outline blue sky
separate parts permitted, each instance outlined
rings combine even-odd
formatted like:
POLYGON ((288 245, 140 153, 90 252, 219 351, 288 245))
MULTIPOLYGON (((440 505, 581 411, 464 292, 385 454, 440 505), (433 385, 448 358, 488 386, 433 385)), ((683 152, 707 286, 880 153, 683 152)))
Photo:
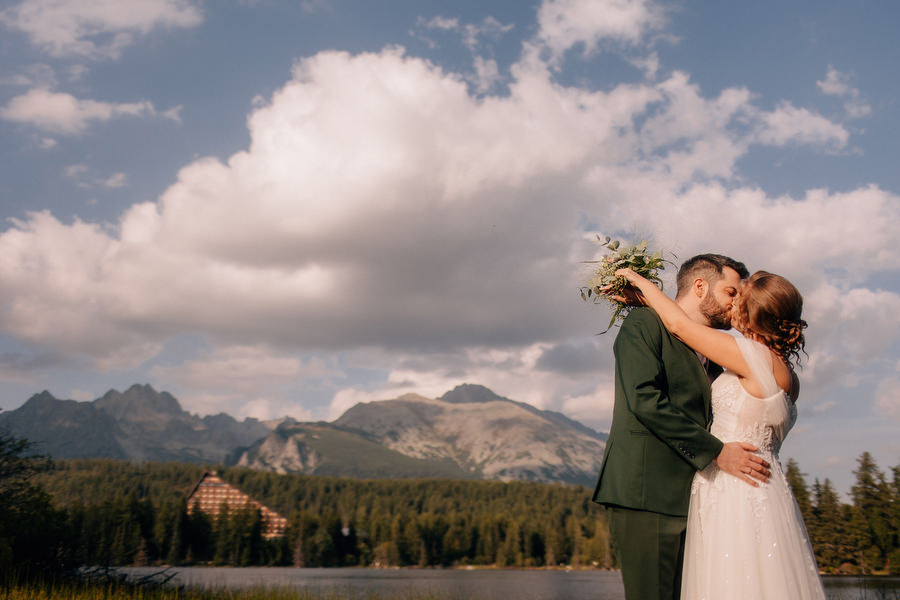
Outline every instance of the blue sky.
POLYGON ((438 2, 107 0, 29 0, 0 3, 0 201, 5 219, 0 236, 0 408, 11 410, 40 390, 83 401, 140 381, 173 392, 191 412, 331 420, 353 404, 413 392, 435 397, 463 382, 485 384, 504 396, 567 414, 603 431, 611 420, 612 334, 596 336, 608 317, 602 307, 581 303, 576 287, 586 274, 579 261, 596 256, 595 232, 637 242, 641 239, 682 259, 705 250, 724 253, 793 280, 805 295, 809 358, 801 376, 800 421, 783 449, 813 478, 830 477, 846 492, 858 454, 870 450, 884 469, 899 463, 900 313, 899 81, 892 75, 900 50, 894 31, 900 10, 894 2, 653 2, 649 0, 438 2))

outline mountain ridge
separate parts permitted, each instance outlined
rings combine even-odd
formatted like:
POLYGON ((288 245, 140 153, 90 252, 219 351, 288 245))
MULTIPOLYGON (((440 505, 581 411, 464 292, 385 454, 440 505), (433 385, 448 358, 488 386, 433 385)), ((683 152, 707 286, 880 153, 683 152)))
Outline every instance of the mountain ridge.
POLYGON ((435 399, 411 393, 392 399, 356 404, 333 422, 300 423, 288 417, 263 422, 250 418, 239 421, 224 413, 200 417, 184 410, 174 395, 145 384, 135 384, 123 392, 112 389, 93 401, 59 400, 46 391, 33 395, 17 410, 0 413, 0 428, 38 443, 38 451, 59 458, 103 457, 136 461, 170 461, 235 464, 268 471, 371 478, 398 477, 480 478, 505 480, 556 481, 589 485, 596 476, 607 436, 563 415, 500 396, 485 386, 464 383, 435 399))

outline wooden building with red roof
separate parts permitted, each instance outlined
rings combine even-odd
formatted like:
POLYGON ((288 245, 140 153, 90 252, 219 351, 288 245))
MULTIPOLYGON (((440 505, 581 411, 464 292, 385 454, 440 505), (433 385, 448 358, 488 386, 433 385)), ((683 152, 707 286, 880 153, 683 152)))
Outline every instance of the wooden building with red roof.
POLYGON ((249 507, 258 509, 261 513, 264 525, 263 536, 267 538, 280 537, 284 535, 287 524, 287 519, 223 480, 214 471, 204 473, 187 498, 187 509, 190 514, 198 510, 215 519, 224 504, 230 511, 249 507))

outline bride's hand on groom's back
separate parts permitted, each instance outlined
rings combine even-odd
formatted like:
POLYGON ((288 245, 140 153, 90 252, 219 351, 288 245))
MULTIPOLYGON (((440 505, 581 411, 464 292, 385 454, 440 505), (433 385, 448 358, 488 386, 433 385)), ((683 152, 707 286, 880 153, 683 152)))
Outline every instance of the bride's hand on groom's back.
POLYGON ((770 475, 770 464, 762 458, 753 453, 759 449, 752 444, 740 442, 729 442, 724 444, 722 449, 715 460, 720 469, 757 488, 758 482, 767 483, 770 475))

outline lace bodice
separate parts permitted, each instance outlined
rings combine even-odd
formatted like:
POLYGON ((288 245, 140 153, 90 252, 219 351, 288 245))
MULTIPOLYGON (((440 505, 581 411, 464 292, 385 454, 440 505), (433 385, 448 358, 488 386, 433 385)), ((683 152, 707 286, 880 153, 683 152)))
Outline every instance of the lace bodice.
POLYGON ((762 344, 744 339, 737 339, 742 352, 766 397, 761 398, 752 395, 744 389, 735 373, 727 371, 718 377, 712 386, 712 405, 713 419, 711 433, 724 442, 737 441, 748 442, 758 446, 761 454, 770 454, 776 457, 786 435, 796 420, 796 408, 777 385, 773 376, 771 354, 762 344))

